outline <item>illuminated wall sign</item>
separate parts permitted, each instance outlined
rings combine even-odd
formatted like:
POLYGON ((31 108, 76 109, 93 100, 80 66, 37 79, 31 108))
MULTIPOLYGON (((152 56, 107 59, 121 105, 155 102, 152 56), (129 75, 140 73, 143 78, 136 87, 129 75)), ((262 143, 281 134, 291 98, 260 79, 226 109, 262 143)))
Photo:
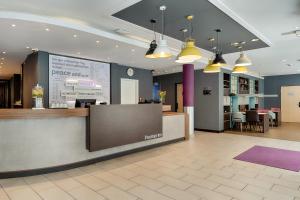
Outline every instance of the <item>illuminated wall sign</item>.
POLYGON ((110 103, 110 64, 94 61, 82 59, 63 56, 55 55, 49 55, 49 105, 60 103, 65 103, 68 101, 74 101, 77 99, 96 99, 97 101, 110 103))

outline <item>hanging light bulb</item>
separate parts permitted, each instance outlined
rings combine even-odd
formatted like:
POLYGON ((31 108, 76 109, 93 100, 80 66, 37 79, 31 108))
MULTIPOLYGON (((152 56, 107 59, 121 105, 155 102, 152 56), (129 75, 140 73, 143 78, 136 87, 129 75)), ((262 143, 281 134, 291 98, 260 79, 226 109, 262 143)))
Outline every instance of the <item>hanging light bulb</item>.
MULTIPOLYGON (((219 73, 220 71, 220 67, 212 64, 213 62, 213 60, 211 59, 209 59, 208 63, 204 69, 203 72, 206 73, 219 73)), ((211 43, 211 48, 214 53, 215 49, 214 47, 213 49, 213 46, 214 38, 209 38, 209 40, 211 43)))
POLYGON ((157 20, 151 19, 150 22, 151 22, 154 35, 154 37, 151 43, 150 42, 150 46, 148 50, 145 55, 146 58, 156 58, 153 53, 154 53, 154 52, 157 47, 156 39, 155 26, 154 28, 156 21, 157 20))
POLYGON ((167 44, 167 42, 164 38, 164 11, 166 10, 166 6, 164 5, 159 7, 162 12, 162 33, 160 37, 160 39, 158 45, 153 54, 155 58, 167 58, 172 56, 171 50, 169 48, 167 44))
POLYGON ((217 34, 217 48, 215 56, 215 60, 214 58, 212 65, 218 66, 219 67, 224 66, 226 65, 226 61, 224 59, 222 55, 222 51, 220 47, 219 46, 219 34, 221 31, 221 29, 217 29, 215 30, 217 34))
POLYGON ((195 45, 195 41, 192 37, 193 28, 192 23, 193 17, 194 16, 190 15, 185 18, 189 21, 190 25, 190 35, 186 42, 185 47, 183 48, 178 56, 178 59, 190 63, 188 62, 193 62, 200 59, 202 57, 200 52, 198 48, 195 45))
POLYGON ((248 72, 248 68, 245 66, 235 66, 233 69, 232 73, 234 73, 239 74, 237 73, 243 74, 248 72))

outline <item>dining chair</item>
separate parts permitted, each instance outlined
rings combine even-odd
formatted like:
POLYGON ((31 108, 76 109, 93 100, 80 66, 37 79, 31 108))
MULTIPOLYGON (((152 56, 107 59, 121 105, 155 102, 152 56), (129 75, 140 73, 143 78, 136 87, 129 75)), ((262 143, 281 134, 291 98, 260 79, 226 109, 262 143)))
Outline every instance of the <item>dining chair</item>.
POLYGON ((274 124, 276 120, 276 114, 274 112, 270 111, 268 111, 269 119, 270 122, 272 127, 274 127, 274 124))
MULTIPOLYGON (((260 121, 258 112, 255 110, 248 110, 250 111, 246 111, 246 121, 248 126, 249 124, 250 130, 251 132, 253 127, 254 127, 254 130, 258 130, 256 129, 259 128, 259 131, 262 132, 262 125, 260 121)), ((247 129, 248 131, 248 128, 247 129)))
POLYGON ((240 128, 241 132, 243 131, 243 124, 246 123, 246 119, 245 115, 241 112, 234 112, 232 115, 232 119, 234 123, 234 126, 237 122, 238 123, 240 128))

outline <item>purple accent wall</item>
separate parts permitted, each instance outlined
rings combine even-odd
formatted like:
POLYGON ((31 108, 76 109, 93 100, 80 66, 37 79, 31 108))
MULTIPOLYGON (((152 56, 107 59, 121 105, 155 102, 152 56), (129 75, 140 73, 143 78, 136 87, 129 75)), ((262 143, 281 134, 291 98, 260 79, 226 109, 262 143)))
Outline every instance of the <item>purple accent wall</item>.
POLYGON ((183 106, 185 107, 189 107, 194 106, 194 65, 192 64, 184 64, 183 67, 183 106))

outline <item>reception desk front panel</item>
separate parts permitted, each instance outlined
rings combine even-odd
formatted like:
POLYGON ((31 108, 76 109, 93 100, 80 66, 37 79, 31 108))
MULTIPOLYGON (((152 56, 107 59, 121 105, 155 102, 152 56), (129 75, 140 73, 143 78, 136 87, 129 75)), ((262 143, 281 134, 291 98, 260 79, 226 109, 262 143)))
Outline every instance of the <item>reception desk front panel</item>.
POLYGON ((105 149, 129 144, 158 138, 162 137, 162 106, 159 104, 140 104, 138 105, 96 105, 90 107, 90 115, 88 121, 87 144, 87 148, 91 151, 96 151, 105 149))

